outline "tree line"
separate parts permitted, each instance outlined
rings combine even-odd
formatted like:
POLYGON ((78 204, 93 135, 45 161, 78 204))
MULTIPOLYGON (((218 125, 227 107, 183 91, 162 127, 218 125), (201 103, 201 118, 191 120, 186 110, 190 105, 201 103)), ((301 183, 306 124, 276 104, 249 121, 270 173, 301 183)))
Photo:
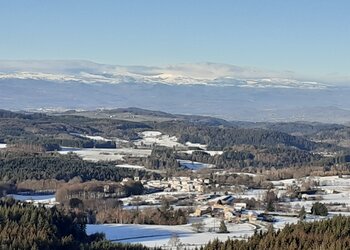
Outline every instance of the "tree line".
POLYGON ((48 208, 26 204, 22 204, 11 199, 0 200, 0 243, 1 249, 16 250, 14 249, 37 250, 74 249, 91 250, 115 250, 119 249, 132 250, 144 250, 149 249, 141 245, 117 244, 105 240, 105 236, 99 233, 88 236, 85 231, 86 225, 85 217, 72 211, 65 212, 54 207, 48 208))
POLYGON ((119 181, 126 177, 132 178, 135 176, 153 178, 159 178, 159 174, 144 171, 124 168, 116 168, 114 164, 110 163, 98 162, 99 163, 85 161, 73 154, 63 155, 55 153, 45 153, 9 152, 5 151, 0 153, 0 179, 6 182, 10 181, 15 183, 26 180, 33 180, 52 179, 68 181, 78 176, 82 178, 82 181, 94 180, 106 181, 104 180, 119 181))
POLYGON ((237 145, 273 146, 280 144, 290 147, 294 147, 303 150, 312 150, 322 146, 327 146, 329 145, 318 144, 304 138, 277 131, 261 129, 244 128, 213 126, 206 126, 196 125, 196 126, 183 122, 175 121, 155 124, 155 128, 168 134, 177 136, 180 142, 184 143, 188 141, 195 143, 199 143, 208 145, 208 149, 219 150, 237 145))
POLYGON ((229 239, 225 241, 214 240, 199 249, 208 250, 240 250, 263 249, 288 249, 292 250, 297 249, 306 250, 327 249, 331 250, 336 249, 348 249, 350 245, 350 218, 345 216, 337 216, 331 219, 312 222, 301 222, 291 225, 287 224, 282 230, 275 231, 271 226, 266 233, 257 232, 246 241, 240 240, 229 239))

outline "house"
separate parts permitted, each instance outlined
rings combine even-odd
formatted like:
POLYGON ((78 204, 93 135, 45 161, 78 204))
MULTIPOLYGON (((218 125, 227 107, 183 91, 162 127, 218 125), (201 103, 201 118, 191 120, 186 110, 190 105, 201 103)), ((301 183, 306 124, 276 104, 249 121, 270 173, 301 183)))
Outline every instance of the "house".
POLYGON ((224 219, 230 222, 236 219, 236 214, 235 216, 234 212, 230 211, 225 211, 224 214, 224 219))
POLYGON ((221 196, 210 200, 207 202, 212 205, 215 204, 231 204, 233 202, 234 198, 232 195, 223 195, 225 196, 221 196))
POLYGON ((234 203, 233 207, 234 205, 234 210, 237 211, 242 211, 246 209, 247 205, 246 203, 234 203))
POLYGON ((258 213, 257 213, 253 211, 249 211, 248 214, 248 216, 249 222, 253 222, 257 220, 258 218, 258 213))
POLYGON ((205 214, 210 214, 212 212, 212 208, 209 206, 199 206, 201 207, 197 207, 196 211, 194 212, 194 216, 200 217, 201 216, 205 214))

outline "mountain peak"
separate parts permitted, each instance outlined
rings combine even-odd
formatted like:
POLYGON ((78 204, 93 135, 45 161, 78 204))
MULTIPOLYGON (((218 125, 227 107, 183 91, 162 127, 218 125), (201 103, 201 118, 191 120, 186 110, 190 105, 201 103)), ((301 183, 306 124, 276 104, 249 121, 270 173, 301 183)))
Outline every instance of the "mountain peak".
POLYGON ((285 73, 266 71, 248 67, 243 67, 232 65, 207 62, 201 63, 187 63, 157 67, 153 66, 127 66, 100 64, 89 61, 75 60, 38 60, 8 61, 4 60, 0 62, 0 79, 23 79, 44 80, 62 82, 68 82, 72 81, 86 83, 98 83, 113 84, 133 82, 142 83, 179 85, 186 84, 200 84, 214 86, 227 86, 265 88, 294 88, 317 89, 323 89, 328 87, 328 85, 314 81, 304 80, 300 80, 294 77, 292 73, 285 73))

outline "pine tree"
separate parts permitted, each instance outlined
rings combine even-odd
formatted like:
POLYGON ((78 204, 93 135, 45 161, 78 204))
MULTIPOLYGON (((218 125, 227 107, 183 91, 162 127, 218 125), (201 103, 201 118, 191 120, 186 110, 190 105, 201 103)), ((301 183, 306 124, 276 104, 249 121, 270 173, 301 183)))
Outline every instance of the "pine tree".
POLYGON ((311 209, 311 213, 314 215, 327 216, 328 214, 328 210, 326 206, 323 203, 317 202, 315 203, 314 203, 311 209))
POLYGON ((221 220, 219 229, 219 233, 228 233, 228 231, 224 220, 221 220))
POLYGON ((306 213, 305 208, 303 205, 298 214, 298 216, 300 220, 304 220, 306 216, 306 213))

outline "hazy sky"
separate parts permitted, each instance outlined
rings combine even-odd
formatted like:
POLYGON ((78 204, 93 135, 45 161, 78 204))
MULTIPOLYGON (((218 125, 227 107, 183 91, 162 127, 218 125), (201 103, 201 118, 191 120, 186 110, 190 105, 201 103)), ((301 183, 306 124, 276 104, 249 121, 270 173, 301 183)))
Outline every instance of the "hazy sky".
POLYGON ((94 1, 82 0, 37 1, 31 0, 5 0, 0 2, 0 59, 85 59, 103 63, 127 65, 160 65, 199 62, 215 62, 277 70, 289 70, 308 75, 319 76, 336 76, 349 75, 350 65, 350 0, 243 0, 239 1, 229 0, 196 0, 127 0, 123 1, 113 0, 94 1))

